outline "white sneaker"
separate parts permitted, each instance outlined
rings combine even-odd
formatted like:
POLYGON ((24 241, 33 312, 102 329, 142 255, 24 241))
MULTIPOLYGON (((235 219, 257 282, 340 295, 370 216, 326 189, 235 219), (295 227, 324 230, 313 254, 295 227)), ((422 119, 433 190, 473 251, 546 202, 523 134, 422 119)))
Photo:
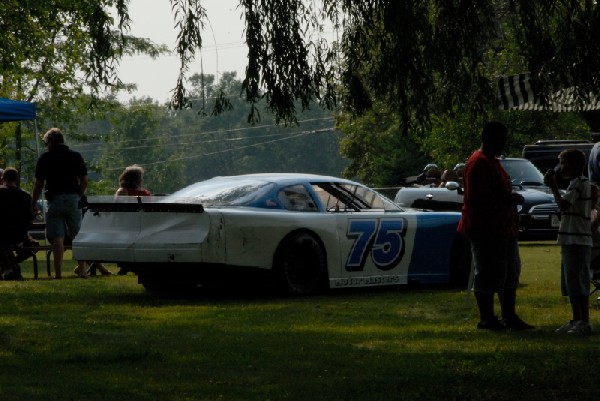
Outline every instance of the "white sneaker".
POLYGON ((578 321, 571 329, 567 331, 567 334, 572 335, 589 335, 592 333, 592 329, 589 323, 588 322, 578 321))
POLYGON ((566 333, 570 331, 576 324, 578 322, 574 322, 573 320, 570 320, 570 321, 559 328, 555 330, 555 333, 566 333))

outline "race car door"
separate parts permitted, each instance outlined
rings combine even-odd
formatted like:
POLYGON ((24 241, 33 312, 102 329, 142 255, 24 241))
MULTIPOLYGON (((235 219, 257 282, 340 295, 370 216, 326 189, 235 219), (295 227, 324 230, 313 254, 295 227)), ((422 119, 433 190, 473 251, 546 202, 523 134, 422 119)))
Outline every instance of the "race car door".
POLYGON ((406 284, 408 280, 408 272, 414 239, 416 219, 412 216, 404 216, 400 213, 351 212, 336 215, 340 246, 340 258, 341 264, 338 279, 332 282, 332 286, 339 287, 347 287, 392 284, 406 284))
POLYGON ((335 215, 339 246, 339 265, 334 269, 330 268, 330 287, 353 287, 392 284, 404 284, 408 282, 408 272, 416 228, 416 216, 397 211, 385 211, 382 205, 378 204, 376 198, 369 199, 368 188, 349 185, 320 184, 314 190, 328 212, 335 215))

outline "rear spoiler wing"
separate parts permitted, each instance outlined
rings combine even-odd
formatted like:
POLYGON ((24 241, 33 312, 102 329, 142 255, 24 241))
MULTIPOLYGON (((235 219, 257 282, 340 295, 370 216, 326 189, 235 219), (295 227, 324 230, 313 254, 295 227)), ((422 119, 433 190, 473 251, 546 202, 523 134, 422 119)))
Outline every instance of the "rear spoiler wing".
POLYGON ((151 212, 149 213, 158 212, 185 213, 204 213, 204 208, 201 204, 183 203, 154 203, 128 202, 124 203, 118 202, 90 202, 85 205, 84 209, 89 212, 93 213, 106 212, 151 212))

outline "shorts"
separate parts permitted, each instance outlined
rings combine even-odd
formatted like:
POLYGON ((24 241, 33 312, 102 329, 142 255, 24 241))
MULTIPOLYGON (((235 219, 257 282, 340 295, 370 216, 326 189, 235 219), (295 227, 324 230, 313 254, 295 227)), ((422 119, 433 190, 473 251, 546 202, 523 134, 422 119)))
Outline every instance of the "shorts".
POLYGON ((471 239, 471 245, 474 267, 474 290, 486 293, 500 293, 507 289, 516 289, 519 284, 519 280, 521 269, 521 263, 517 239, 513 238, 494 237, 494 238, 471 239))
POLYGON ((77 235, 80 229, 82 220, 82 211, 79 207, 80 198, 78 194, 61 194, 54 197, 52 201, 48 201, 48 209, 46 215, 46 236, 49 241, 55 238, 64 238, 68 236, 72 239, 77 235))
POLYGON ((563 296, 590 296, 590 272, 591 246, 585 245, 561 245, 561 292, 563 296))

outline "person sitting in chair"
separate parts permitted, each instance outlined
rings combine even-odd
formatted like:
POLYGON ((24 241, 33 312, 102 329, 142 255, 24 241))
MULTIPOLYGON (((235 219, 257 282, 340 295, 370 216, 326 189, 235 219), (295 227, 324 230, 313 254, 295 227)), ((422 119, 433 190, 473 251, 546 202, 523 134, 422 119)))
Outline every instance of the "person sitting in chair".
POLYGON ((17 263, 27 258, 21 253, 18 260, 14 258, 13 250, 29 240, 28 230, 32 222, 34 217, 31 213, 31 195, 18 187, 19 176, 16 168, 8 167, 4 172, 0 189, 0 211, 3 223, 0 232, 0 247, 2 254, 2 259, 4 266, 0 267, 5 280, 8 279, 18 280, 23 278, 17 263))

